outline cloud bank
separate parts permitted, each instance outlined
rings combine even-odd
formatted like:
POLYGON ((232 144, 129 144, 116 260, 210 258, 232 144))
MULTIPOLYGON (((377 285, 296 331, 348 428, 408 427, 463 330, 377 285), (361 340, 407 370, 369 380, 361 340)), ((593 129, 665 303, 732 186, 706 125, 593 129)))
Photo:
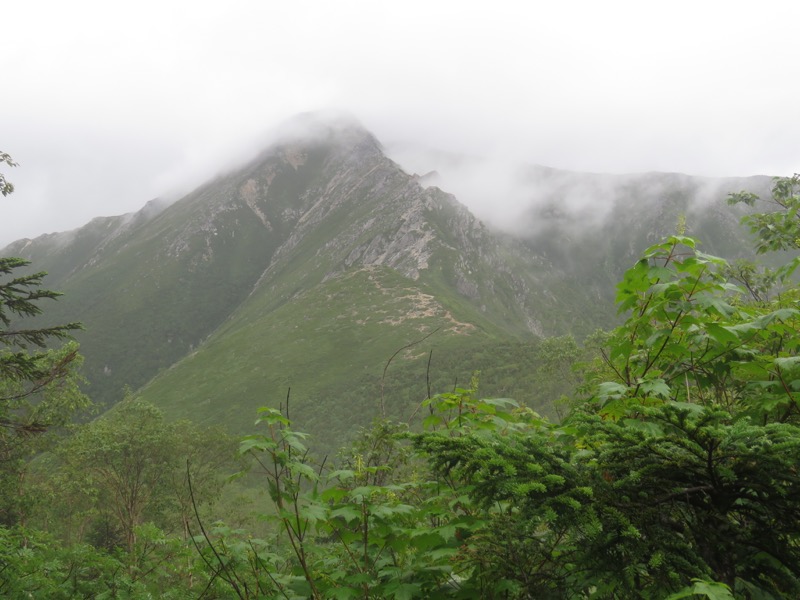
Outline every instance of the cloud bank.
MULTIPOLYGON (((0 150, 10 153, 21 166, 2 171, 18 188, 14 195, 0 201, 0 246, 17 238, 77 227, 96 216, 134 211, 154 197, 176 195, 258 153, 279 123, 299 112, 340 108, 352 113, 384 143, 411 142, 460 154, 486 157, 498 165, 495 182, 502 180, 502 164, 523 163, 594 172, 668 171, 713 176, 793 173, 800 164, 800 120, 796 119, 795 31, 800 5, 783 2, 676 2, 664 7, 629 1, 556 3, 480 2, 377 2, 304 0, 288 3, 235 0, 228 3, 120 1, 16 2, 3 8, 4 52, 0 150)), ((463 185, 486 185, 473 179, 463 185)))

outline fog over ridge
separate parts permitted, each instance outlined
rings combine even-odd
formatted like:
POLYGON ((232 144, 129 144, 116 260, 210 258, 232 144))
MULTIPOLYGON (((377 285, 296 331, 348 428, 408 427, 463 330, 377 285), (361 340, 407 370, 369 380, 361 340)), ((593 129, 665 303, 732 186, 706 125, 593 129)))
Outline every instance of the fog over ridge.
MULTIPOLYGON (((93 217, 135 211, 151 198, 179 196, 206 180, 258 155, 279 123, 297 112, 343 108, 352 113, 386 146, 405 141, 458 154, 482 156, 497 162, 486 174, 502 187, 508 164, 539 165, 581 172, 678 172, 711 177, 791 174, 800 168, 800 121, 795 116, 800 84, 793 76, 799 4, 766 0, 761 4, 676 1, 667 9, 626 0, 541 4, 409 0, 401 5, 344 0, 336 3, 314 0, 283 4, 236 0, 221 5, 184 0, 121 2, 14 2, 3 8, 4 29, 3 108, 0 112, 0 151, 8 152, 21 166, 2 171, 16 186, 15 195, 0 200, 0 243, 81 225, 93 217)), ((461 179, 475 189, 489 184, 466 172, 461 179)), ((455 190, 469 202, 468 190, 455 190)), ((505 196, 519 193, 512 185, 505 196)))
POLYGON ((724 202, 730 193, 756 186, 764 187, 763 177, 739 178, 726 178, 695 176, 677 173, 585 173, 522 163, 512 158, 487 158, 441 151, 406 143, 387 146, 387 154, 408 172, 420 175, 422 185, 433 185, 453 194, 482 220, 496 229, 528 237, 535 236, 538 230, 554 222, 576 234, 587 228, 601 226, 612 214, 615 204, 635 190, 643 200, 655 201, 680 191, 689 194, 688 209, 701 210, 710 204, 724 202))

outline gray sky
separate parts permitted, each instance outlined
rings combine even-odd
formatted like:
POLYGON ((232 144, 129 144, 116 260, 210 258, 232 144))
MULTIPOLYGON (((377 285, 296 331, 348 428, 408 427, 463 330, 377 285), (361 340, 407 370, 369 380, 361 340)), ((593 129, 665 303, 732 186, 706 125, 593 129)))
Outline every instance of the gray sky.
POLYGON ((0 151, 9 152, 21 166, 1 169, 17 190, 0 202, 0 246, 19 238, 78 227, 93 217, 134 211, 154 197, 178 193, 255 154, 280 122, 299 112, 322 109, 348 110, 384 142, 411 141, 435 148, 570 169, 607 172, 672 171, 711 176, 788 175, 800 169, 800 85, 796 26, 800 19, 800 3, 791 0, 752 2, 699 0, 662 3, 635 1, 467 1, 219 0, 19 1, 5 3, 0 11, 3 61, 0 70, 0 151))

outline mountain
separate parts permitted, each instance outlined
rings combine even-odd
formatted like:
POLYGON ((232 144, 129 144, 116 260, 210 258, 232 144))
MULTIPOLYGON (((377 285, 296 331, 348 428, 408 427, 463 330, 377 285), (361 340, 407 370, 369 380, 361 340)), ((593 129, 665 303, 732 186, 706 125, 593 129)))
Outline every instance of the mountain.
POLYGON ((87 330, 79 334, 91 396, 106 407, 115 404, 126 387, 163 408, 168 415, 224 424, 239 432, 251 426, 258 406, 290 403, 292 417, 321 438, 326 449, 333 449, 354 428, 379 415, 408 416, 428 393, 468 379, 473 368, 490 368, 481 375, 490 392, 512 394, 534 403, 543 400, 516 385, 530 375, 540 337, 569 332, 579 335, 614 323, 613 282, 647 244, 674 229, 679 212, 714 245, 736 251, 747 246, 736 216, 723 202, 726 191, 766 185, 765 180, 714 182, 714 198, 695 201, 710 183, 686 176, 653 174, 616 178, 529 167, 517 173, 530 190, 546 190, 521 211, 515 229, 504 231, 485 225, 452 195, 429 183, 436 178, 409 174, 386 156, 379 142, 358 124, 347 120, 323 121, 310 114, 293 120, 285 136, 244 167, 217 177, 170 206, 155 200, 135 214, 96 219, 78 230, 14 242, 1 253, 32 259, 34 269, 49 271, 48 286, 66 295, 46 312, 48 321, 82 320, 87 330), (602 218, 589 217, 596 189, 611 197, 602 218), (584 199, 579 211, 572 199, 577 194, 584 199))

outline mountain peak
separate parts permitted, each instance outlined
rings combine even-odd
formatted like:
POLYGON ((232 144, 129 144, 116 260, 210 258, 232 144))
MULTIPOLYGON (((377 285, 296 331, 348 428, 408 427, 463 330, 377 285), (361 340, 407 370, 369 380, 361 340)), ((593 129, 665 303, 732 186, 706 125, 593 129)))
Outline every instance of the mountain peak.
POLYGON ((325 110, 301 113, 287 120, 276 129, 276 136, 279 144, 294 143, 334 143, 349 146, 361 146, 365 145, 380 150, 381 145, 375 136, 366 129, 356 117, 346 111, 325 110))

